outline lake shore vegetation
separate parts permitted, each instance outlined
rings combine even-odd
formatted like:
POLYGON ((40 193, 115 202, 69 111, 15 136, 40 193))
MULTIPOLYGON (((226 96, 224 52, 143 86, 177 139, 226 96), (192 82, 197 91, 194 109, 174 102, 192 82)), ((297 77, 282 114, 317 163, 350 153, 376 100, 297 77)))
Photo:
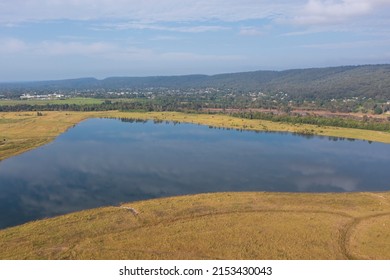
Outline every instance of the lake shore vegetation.
POLYGON ((0 161, 10 157, 35 148, 50 142, 56 137, 81 121, 90 118, 109 118, 132 119, 141 119, 159 121, 167 121, 191 123, 202 125, 206 125, 212 128, 218 128, 274 132, 274 131, 295 133, 304 135, 309 138, 315 135, 347 139, 357 139, 377 142, 390 143, 390 133, 383 131, 375 131, 363 129, 345 128, 300 123, 276 122, 260 119, 241 118, 223 114, 208 114, 172 112, 132 112, 110 111, 88 112, 60 111, 41 111, 34 112, 29 111, 25 112, 0 112, 0 161))

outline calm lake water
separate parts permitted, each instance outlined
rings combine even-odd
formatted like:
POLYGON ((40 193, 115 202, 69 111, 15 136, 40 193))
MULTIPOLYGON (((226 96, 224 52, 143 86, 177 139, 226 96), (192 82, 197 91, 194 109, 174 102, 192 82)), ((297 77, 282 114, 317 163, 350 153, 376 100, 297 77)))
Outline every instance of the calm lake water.
POLYGON ((28 221, 99 206, 112 205, 124 202, 176 195, 228 191, 326 192, 385 191, 390 190, 390 145, 361 141, 341 140, 325 137, 306 137, 284 133, 263 133, 218 129, 211 129, 206 126, 183 124, 143 122, 123 122, 111 119, 92 119, 83 122, 57 138, 54 142, 18 156, 0 162, 0 228, 16 225, 28 221))

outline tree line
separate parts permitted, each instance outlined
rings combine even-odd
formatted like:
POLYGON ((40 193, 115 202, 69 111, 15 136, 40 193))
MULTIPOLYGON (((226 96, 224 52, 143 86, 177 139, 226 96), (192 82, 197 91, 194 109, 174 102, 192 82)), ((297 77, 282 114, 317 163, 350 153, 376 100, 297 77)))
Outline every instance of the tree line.
POLYGON ((301 116, 285 114, 278 114, 258 112, 236 112, 231 114, 232 116, 241 118, 266 120, 276 122, 283 122, 295 124, 308 124, 320 126, 328 126, 350 128, 390 132, 390 122, 385 120, 386 121, 381 122, 364 117, 362 121, 357 120, 343 117, 333 117, 311 116, 312 115, 305 116, 301 116))
MULTIPOLYGON (((35 105, 28 104, 6 105, 0 106, 0 112, 37 111, 35 112, 46 111, 107 111, 111 110, 128 111, 156 111, 199 112, 204 113, 203 109, 208 108, 201 102, 189 102, 185 103, 171 100, 159 100, 158 102, 151 100, 137 100, 130 102, 112 102, 108 100, 100 104, 57 104, 35 105)), ((344 117, 327 117, 311 115, 304 116, 300 115, 294 115, 288 111, 281 114, 258 112, 238 111, 240 112, 231 112, 227 114, 237 117, 251 119, 259 119, 277 122, 283 122, 295 124, 310 124, 320 126, 329 126, 361 129, 383 131, 390 132, 390 124, 389 120, 378 121, 365 117, 362 121, 344 117)), ((219 113, 227 113, 223 111, 219 113)))

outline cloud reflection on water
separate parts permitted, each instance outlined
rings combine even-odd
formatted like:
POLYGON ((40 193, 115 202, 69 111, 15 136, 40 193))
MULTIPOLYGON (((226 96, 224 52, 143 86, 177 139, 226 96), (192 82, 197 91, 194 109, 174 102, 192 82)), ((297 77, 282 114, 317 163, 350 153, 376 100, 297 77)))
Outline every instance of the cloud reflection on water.
POLYGON ((390 145, 383 145, 376 143, 369 145, 360 141, 350 142, 345 141, 337 142, 316 138, 308 139, 288 134, 241 132, 230 130, 209 129, 203 126, 142 123, 122 123, 116 120, 95 120, 83 122, 59 137, 51 144, 4 161, 0 165, 0 227, 40 218, 66 213, 82 209, 115 204, 122 202, 183 194, 225 191, 353 191, 371 190, 367 186, 374 186, 379 190, 390 187, 387 183, 390 178, 386 166, 390 166, 390 145))

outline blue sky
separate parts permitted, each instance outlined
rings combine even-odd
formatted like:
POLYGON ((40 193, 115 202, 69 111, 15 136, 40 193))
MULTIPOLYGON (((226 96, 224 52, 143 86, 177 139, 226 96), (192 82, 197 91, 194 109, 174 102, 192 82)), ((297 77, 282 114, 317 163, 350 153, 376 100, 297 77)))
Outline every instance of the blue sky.
POLYGON ((390 0, 230 0, 44 0, 0 0, 0 81, 42 80, 84 77, 135 76, 196 74, 210 74, 258 70, 278 70, 330 66, 390 63, 390 0))

